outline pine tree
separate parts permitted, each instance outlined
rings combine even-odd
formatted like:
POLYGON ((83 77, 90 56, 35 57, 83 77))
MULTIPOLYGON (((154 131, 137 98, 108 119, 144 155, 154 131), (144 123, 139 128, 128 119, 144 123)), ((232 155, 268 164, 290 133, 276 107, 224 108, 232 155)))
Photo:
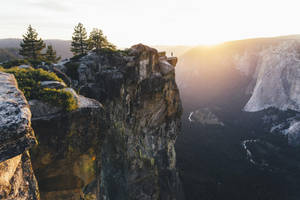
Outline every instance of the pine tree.
POLYGON ((61 59, 60 55, 59 57, 56 56, 56 52, 53 48, 52 45, 48 45, 47 48, 45 55, 44 53, 44 58, 46 62, 52 63, 56 63, 61 59))
POLYGON ((78 25, 74 28, 74 32, 72 37, 71 50, 72 51, 74 55, 82 55, 86 54, 88 50, 88 46, 87 33, 85 28, 84 28, 82 23, 78 23, 78 25))
POLYGON ((112 44, 109 41, 108 43, 107 37, 103 35, 103 33, 101 29, 94 28, 90 34, 89 39, 89 49, 95 49, 97 53, 102 48, 116 49, 116 47, 112 44))
POLYGON ((42 55, 41 52, 45 47, 45 45, 42 39, 40 37, 38 40, 38 34, 35 29, 34 30, 30 24, 25 35, 23 35, 23 40, 20 44, 21 48, 19 51, 20 56, 21 55, 25 58, 31 60, 35 60, 35 61, 41 58, 42 55))

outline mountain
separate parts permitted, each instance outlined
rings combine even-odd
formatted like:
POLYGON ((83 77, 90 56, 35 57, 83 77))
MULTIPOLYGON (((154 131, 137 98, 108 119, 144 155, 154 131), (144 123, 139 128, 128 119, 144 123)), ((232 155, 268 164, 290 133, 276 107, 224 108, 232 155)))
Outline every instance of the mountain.
POLYGON ((183 133, 177 140, 176 147, 178 162, 187 199, 241 199, 245 200, 262 199, 285 199, 289 200, 298 199, 300 195, 298 188, 300 176, 299 120, 299 93, 300 39, 298 35, 273 38, 261 38, 227 42, 219 45, 208 47, 195 47, 179 57, 179 62, 176 68, 176 80, 179 87, 184 109, 182 121, 183 125, 183 133))
MULTIPOLYGON (((11 59, 15 58, 7 54, 7 51, 12 51, 8 49, 14 49, 13 54, 18 54, 18 50, 20 43, 22 40, 21 39, 13 38, 10 38, 6 39, 0 39, 0 62, 1 62, 5 61, 5 59, 11 59)), ((62 60, 66 58, 69 58, 73 56, 72 52, 70 51, 71 41, 69 40, 49 39, 48 40, 44 40, 46 44, 52 44, 57 52, 57 55, 62 57, 62 60)), ((152 47, 160 51, 165 51, 169 57, 170 55, 171 57, 171 52, 173 52, 173 56, 180 56, 186 52, 188 50, 192 48, 192 46, 176 45, 155 45, 152 47)))
POLYGON ((0 48, 0 62, 4 62, 6 61, 13 60, 21 58, 21 57, 18 53, 18 49, 16 48, 0 48))
MULTIPOLYGON (((70 50, 71 41, 69 40, 50 39, 48 40, 44 40, 47 45, 51 44, 57 52, 57 55, 62 57, 62 59, 68 58, 72 57, 72 54, 70 50)), ((0 39, 0 49, 15 48, 17 48, 17 50, 20 46, 21 39, 10 38, 8 39, 0 39)))

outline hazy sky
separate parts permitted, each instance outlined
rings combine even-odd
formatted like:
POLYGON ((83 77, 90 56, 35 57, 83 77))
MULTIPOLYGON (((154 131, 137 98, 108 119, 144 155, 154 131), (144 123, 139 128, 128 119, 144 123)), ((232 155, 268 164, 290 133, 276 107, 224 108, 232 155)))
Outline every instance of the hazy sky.
POLYGON ((83 23, 89 32, 94 27, 101 28, 110 41, 120 47, 126 47, 140 42, 150 45, 186 45, 211 44, 231 40, 256 37, 263 37, 294 34, 300 34, 300 0, 1 0, 0 25, 0 38, 20 38, 26 31, 27 26, 30 24, 35 28, 43 39, 70 39, 75 25, 79 22, 83 23))

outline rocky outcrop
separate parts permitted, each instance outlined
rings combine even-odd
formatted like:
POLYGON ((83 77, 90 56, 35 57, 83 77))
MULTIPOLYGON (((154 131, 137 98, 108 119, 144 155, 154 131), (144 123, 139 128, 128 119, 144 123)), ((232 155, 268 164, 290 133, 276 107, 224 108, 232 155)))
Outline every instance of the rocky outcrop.
POLYGON ((17 88, 17 84, 13 76, 0 72, 0 128, 1 132, 0 143, 0 199, 31 200, 39 199, 38 187, 32 168, 36 174, 41 194, 41 200, 63 200, 67 199, 82 200, 100 199, 115 200, 155 200, 162 199, 167 200, 184 199, 183 193, 176 166, 176 158, 174 146, 176 139, 180 132, 180 120, 182 109, 177 86, 175 82, 175 75, 174 68, 177 62, 177 57, 168 58, 163 54, 159 54, 155 49, 139 44, 125 51, 104 51, 98 54, 92 52, 78 60, 50 67, 43 66, 46 70, 53 71, 62 77, 75 89, 67 88, 66 84, 56 81, 46 81, 40 82, 40 87, 54 89, 62 89, 70 92, 77 101, 78 108, 69 112, 53 102, 49 104, 43 100, 32 100, 28 103, 23 95, 17 88), (32 129, 34 128, 39 144, 33 147, 37 143, 32 129), (32 159, 32 167, 28 152, 29 148, 32 159), (75 90, 83 95, 78 95, 75 90))
POLYGON ((97 193, 98 199, 116 200, 137 199, 143 200, 158 199, 170 200, 184 198, 176 167, 176 158, 174 144, 180 131, 180 118, 182 110, 179 94, 175 80, 174 66, 177 59, 169 59, 164 56, 160 56, 155 49, 139 44, 126 51, 120 52, 104 52, 100 54, 91 53, 77 61, 55 66, 60 70, 68 74, 71 66, 77 67, 76 73, 72 72, 72 85, 79 90, 80 94, 97 100, 102 103, 107 114, 108 127, 98 145, 99 153, 97 157, 97 193))
POLYGON ((96 177, 95 165, 98 145, 105 130, 105 113, 101 104, 94 100, 77 95, 73 90, 72 92, 78 103, 78 109, 71 112, 64 112, 60 109, 46 103, 35 100, 30 101, 31 108, 33 116, 32 121, 33 127, 38 138, 39 145, 31 151, 34 170, 36 174, 40 188, 41 199, 46 200, 60 200, 71 199, 75 200, 86 199, 96 199, 96 192, 90 191, 84 192, 84 188, 92 184, 96 177))
POLYGON ((39 84, 41 84, 41 87, 45 88, 58 89, 62 89, 66 87, 66 86, 63 82, 55 81, 43 81, 39 84))
MULTIPOLYGON (((100 197, 112 199, 181 199, 181 193, 180 183, 176 168, 176 158, 174 144, 177 136, 180 132, 180 127, 181 105, 178 90, 175 81, 174 67, 165 63, 158 58, 156 50, 141 45, 133 46, 129 54, 133 56, 132 61, 126 64, 123 70, 119 69, 120 76, 114 80, 117 84, 118 88, 105 87, 101 83, 97 85, 100 91, 103 90, 107 93, 111 92, 116 95, 101 100, 110 113, 111 127, 102 145, 102 168, 100 176, 101 183, 100 188, 100 197), (125 74, 132 74, 132 79, 125 74)), ((100 72, 100 76, 102 80, 109 80, 113 73, 109 72, 100 72)))
POLYGON ((0 151, 0 199, 15 200, 35 200, 39 199, 38 187, 31 165, 30 157, 27 150, 31 148, 37 143, 31 125, 31 113, 27 102, 22 92, 18 89, 16 81, 13 75, 0 72, 0 151))
POLYGON ((224 123, 218 119, 218 118, 211 110, 207 108, 202 108, 204 109, 199 109, 194 111, 190 113, 188 118, 190 122, 197 122, 203 125, 217 125, 224 126, 224 123))

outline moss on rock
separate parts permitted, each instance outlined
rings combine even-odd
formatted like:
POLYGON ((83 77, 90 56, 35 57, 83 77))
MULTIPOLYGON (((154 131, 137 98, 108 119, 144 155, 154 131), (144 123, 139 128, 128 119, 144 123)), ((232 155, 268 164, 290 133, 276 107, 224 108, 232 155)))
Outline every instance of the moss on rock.
POLYGON ((76 101, 71 93, 62 89, 55 89, 45 88, 41 87, 41 81, 56 81, 63 82, 63 80, 57 77, 55 73, 49 72, 42 69, 26 68, 27 69, 16 67, 12 67, 14 68, 6 69, 0 68, 0 70, 14 75, 18 83, 19 88, 24 94, 27 100, 37 99, 49 103, 49 104, 62 107, 64 110, 69 111, 75 110, 78 106, 76 101))

